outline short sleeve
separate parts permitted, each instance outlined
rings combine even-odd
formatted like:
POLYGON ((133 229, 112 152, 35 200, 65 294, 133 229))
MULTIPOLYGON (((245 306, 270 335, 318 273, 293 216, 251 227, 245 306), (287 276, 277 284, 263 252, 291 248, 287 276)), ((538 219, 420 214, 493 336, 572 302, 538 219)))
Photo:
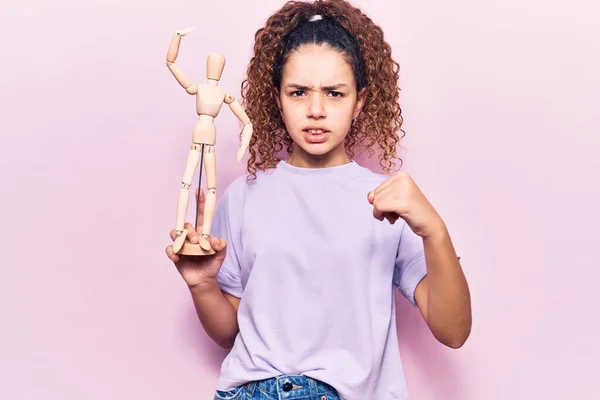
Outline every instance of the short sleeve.
POLYGON ((239 256, 241 253, 241 226, 243 202, 243 198, 239 198, 233 185, 238 183, 234 181, 227 189, 224 193, 222 198, 217 205, 214 214, 210 233, 212 237, 223 239, 227 242, 226 256, 217 277, 221 290, 230 294, 236 297, 241 298, 243 291, 241 276, 241 266, 239 260, 239 256))
POLYGON ((418 284, 427 274, 423 243, 421 237, 415 234, 405 222, 403 228, 400 238, 396 259, 393 281, 394 285, 409 301, 413 306, 417 306, 414 296, 415 290, 418 284))

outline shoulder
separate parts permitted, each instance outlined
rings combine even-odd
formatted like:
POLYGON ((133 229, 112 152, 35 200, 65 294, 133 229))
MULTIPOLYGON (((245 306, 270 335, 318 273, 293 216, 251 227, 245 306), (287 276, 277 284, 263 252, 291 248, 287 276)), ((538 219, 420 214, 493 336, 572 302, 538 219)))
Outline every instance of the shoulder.
POLYGON ((233 196, 237 196, 242 195, 244 191, 246 186, 247 174, 242 175, 237 177, 232 180, 225 190, 224 195, 233 196))
POLYGON ((247 172, 233 179, 223 193, 223 199, 227 201, 233 201, 245 199, 248 193, 265 182, 273 172, 275 170, 268 170, 266 171, 257 171, 255 177, 251 177, 247 172))
POLYGON ((370 169, 355 162, 356 165, 354 169, 354 173, 350 180, 360 183, 364 183, 366 185, 378 185, 391 177, 391 175, 382 173, 375 172, 370 169))
POLYGON ((245 174, 233 179, 225 189, 223 192, 221 201, 226 204, 227 203, 242 201, 245 197, 246 187, 246 183, 247 175, 245 174))

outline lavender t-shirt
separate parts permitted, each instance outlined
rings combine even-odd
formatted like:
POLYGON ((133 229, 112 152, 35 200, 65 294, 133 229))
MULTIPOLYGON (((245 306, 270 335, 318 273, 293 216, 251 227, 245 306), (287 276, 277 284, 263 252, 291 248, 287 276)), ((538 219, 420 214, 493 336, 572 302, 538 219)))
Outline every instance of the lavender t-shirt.
POLYGON ((369 400, 408 399, 407 388, 397 340, 393 291, 396 287, 415 306, 414 289, 426 273, 422 241, 400 218, 394 225, 374 218, 366 195, 388 177, 374 173, 353 161, 344 165, 319 169, 295 167, 282 160, 275 169, 257 173, 257 179, 247 183, 245 175, 237 179, 226 189, 215 211, 211 235, 227 240, 227 255, 218 277, 221 290, 241 298, 238 313, 239 333, 230 352, 223 362, 217 390, 230 390, 250 381, 266 379, 282 374, 307 376, 333 385, 343 400, 369 400))

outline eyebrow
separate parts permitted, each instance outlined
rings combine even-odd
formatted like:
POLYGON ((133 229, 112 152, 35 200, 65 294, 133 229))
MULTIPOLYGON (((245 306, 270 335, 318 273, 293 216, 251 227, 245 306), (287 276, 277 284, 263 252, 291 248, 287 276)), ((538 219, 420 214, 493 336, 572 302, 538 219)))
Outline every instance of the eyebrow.
MULTIPOLYGON (((346 84, 341 83, 339 84, 330 85, 326 86, 322 86, 321 89, 327 91, 331 91, 339 89, 348 87, 348 85, 346 84)), ((292 83, 287 85, 286 84, 286 88, 294 88, 298 90, 302 90, 304 91, 312 89, 313 88, 308 86, 297 84, 292 83)))

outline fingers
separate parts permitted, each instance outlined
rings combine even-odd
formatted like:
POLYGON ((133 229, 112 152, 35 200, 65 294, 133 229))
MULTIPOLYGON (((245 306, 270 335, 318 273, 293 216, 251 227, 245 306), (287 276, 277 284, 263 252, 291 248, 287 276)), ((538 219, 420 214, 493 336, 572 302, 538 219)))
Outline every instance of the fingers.
POLYGON ((199 239, 197 234, 195 230, 189 222, 184 223, 184 229, 187 229, 188 231, 186 238, 189 242, 194 244, 199 243, 199 239))
POLYGON ((375 207, 373 209, 373 216, 377 219, 381 221, 384 219, 384 212, 379 210, 375 207))
POLYGON ((386 219, 387 219, 390 224, 394 224, 398 218, 398 216, 394 213, 385 213, 384 215, 386 219))
POLYGON ((199 206, 204 205, 205 199, 204 191, 201 189, 196 189, 195 193, 197 204, 199 208, 200 211, 204 208, 199 206))
POLYGON ((210 244, 212 248, 216 251, 215 258, 218 262, 222 262, 225 259, 226 255, 226 250, 227 244, 225 240, 217 238, 211 237, 210 240, 210 244))
POLYGON ((210 237, 210 244, 213 249, 218 252, 223 251, 226 247, 226 242, 225 240, 213 237, 210 237))
POLYGON ((173 252, 172 245, 170 245, 166 247, 165 251, 168 257, 171 261, 175 263, 179 261, 179 256, 173 252))
POLYGON ((377 219, 381 221, 387 219, 390 224, 394 224, 399 217, 396 213, 383 211, 378 208, 375 203, 375 199, 376 195, 380 196, 382 195, 382 191, 385 192, 386 188, 383 184, 376 189, 368 193, 367 198, 368 202, 373 205, 373 216, 377 219))
MULTIPOLYGON (((191 242, 194 243, 198 243, 198 239, 196 231, 193 229, 192 225, 188 222, 187 221, 184 225, 184 231, 187 231, 186 239, 191 242)), ((175 229, 174 229, 170 231, 170 239, 174 241, 179 235, 175 229)))
POLYGON ((196 189, 195 195, 196 199, 197 208, 198 212, 197 213, 198 217, 196 223, 196 231, 201 231, 202 229, 203 222, 204 216, 204 212, 205 198, 204 191, 201 189, 196 189))
POLYGON ((389 212, 385 212, 381 211, 374 207, 373 210, 373 216, 380 221, 382 221, 386 218, 390 224, 394 224, 397 220, 399 217, 397 214, 389 212))
POLYGON ((379 185, 372 191, 373 195, 373 197, 380 195, 382 191, 383 191, 389 187, 393 182, 393 179, 387 179, 384 181, 379 185))
POLYGON ((372 191, 367 194, 367 201, 368 199, 369 203, 373 205, 373 216, 377 219, 381 221, 383 220, 383 212, 377 209, 377 208, 374 203, 375 197, 375 190, 372 191))
POLYGON ((170 231, 170 236, 171 240, 175 241, 179 236, 185 234, 187 239, 189 240, 190 234, 194 232, 189 223, 185 223, 183 232, 179 233, 174 229, 170 231))
POLYGON ((386 212, 378 208, 378 207, 375 200, 376 192, 377 191, 373 191, 368 194, 368 199, 369 203, 373 205, 373 216, 377 219, 381 221, 384 219, 386 212))

